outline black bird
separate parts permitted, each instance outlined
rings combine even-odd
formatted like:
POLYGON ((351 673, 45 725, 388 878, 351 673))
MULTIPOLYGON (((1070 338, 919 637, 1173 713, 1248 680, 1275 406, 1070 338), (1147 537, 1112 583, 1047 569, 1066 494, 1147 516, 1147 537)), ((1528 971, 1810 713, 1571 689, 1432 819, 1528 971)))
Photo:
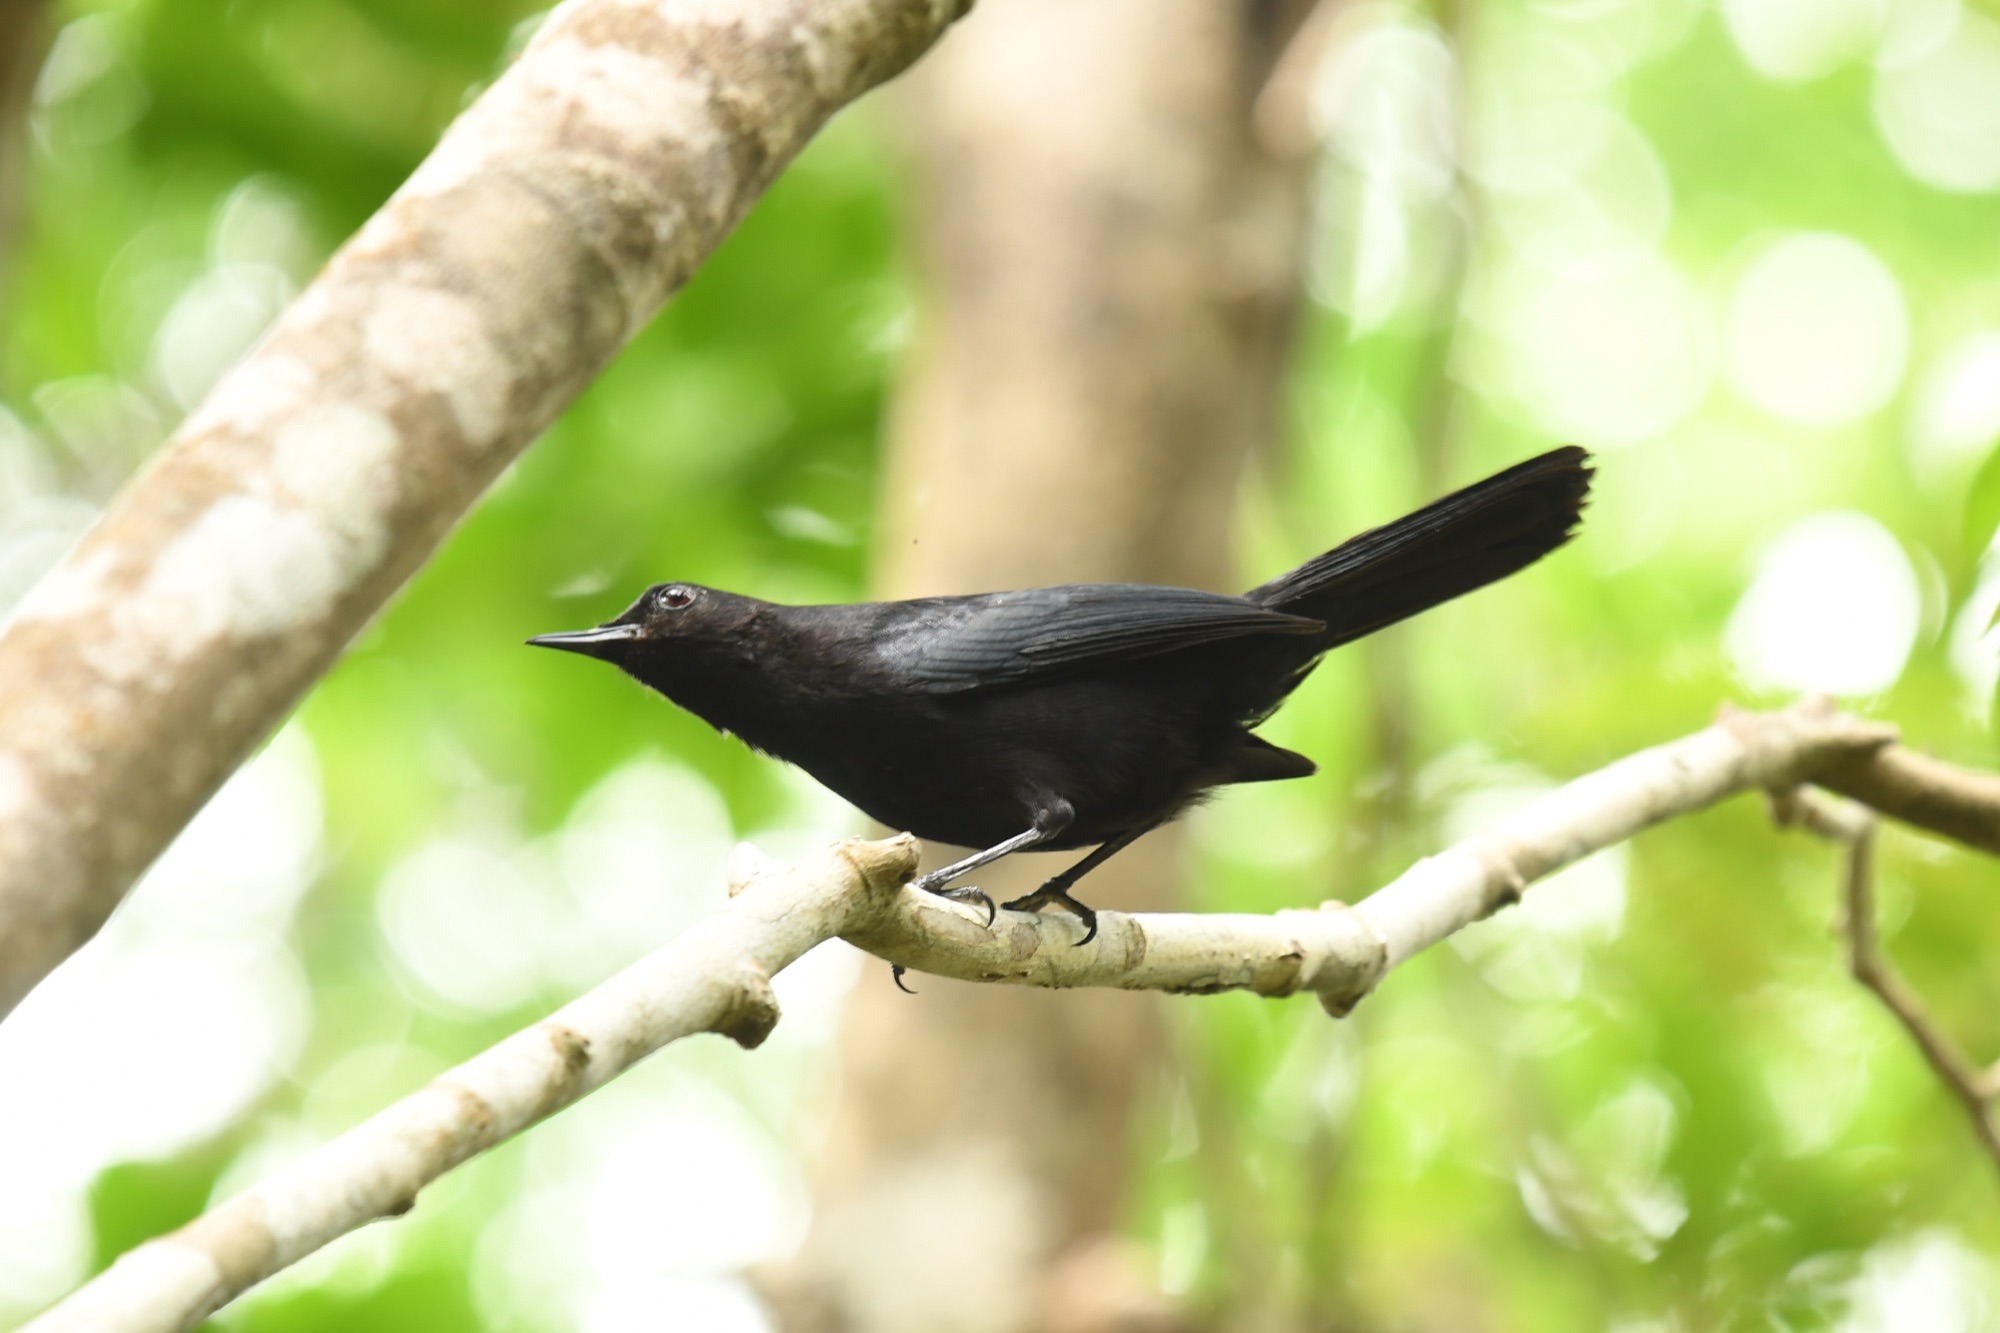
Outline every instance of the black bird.
POLYGON ((950 881, 1015 850, 1096 849, 1007 910, 1065 906, 1095 935, 1095 913, 1069 893, 1081 876, 1221 785, 1308 776, 1314 762, 1253 734, 1329 650, 1522 569, 1570 538, 1590 487, 1587 452, 1568 446, 1527 461, 1350 541, 1240 596, 1148 585, 1087 584, 860 605, 786 606, 688 583, 657 584, 607 625, 528 641, 606 660, 751 747, 796 764, 881 823, 932 840, 984 850, 916 881, 927 891, 993 905, 977 888, 947 889, 950 881))

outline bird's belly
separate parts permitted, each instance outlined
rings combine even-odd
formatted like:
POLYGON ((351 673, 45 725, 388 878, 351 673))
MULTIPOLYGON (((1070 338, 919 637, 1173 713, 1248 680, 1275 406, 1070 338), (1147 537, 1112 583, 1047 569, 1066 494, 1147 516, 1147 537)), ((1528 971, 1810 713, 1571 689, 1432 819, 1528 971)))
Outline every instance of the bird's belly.
POLYGON ((828 709, 815 732, 829 739, 840 733, 875 737, 875 743, 828 743, 810 755, 787 755, 830 788, 883 824, 935 841, 970 847, 987 847, 1027 830, 1052 797, 1066 801, 1075 811, 1074 823, 1045 847, 1051 851, 1094 845, 1118 834, 1169 820, 1215 782, 1213 751, 1232 748, 1241 729, 1212 724, 1170 692, 1134 690, 1129 682, 1098 685, 1072 678, 1045 687, 936 696, 913 708, 905 697, 889 718, 862 702, 828 709), (879 744, 884 732, 898 737, 893 748, 879 744))

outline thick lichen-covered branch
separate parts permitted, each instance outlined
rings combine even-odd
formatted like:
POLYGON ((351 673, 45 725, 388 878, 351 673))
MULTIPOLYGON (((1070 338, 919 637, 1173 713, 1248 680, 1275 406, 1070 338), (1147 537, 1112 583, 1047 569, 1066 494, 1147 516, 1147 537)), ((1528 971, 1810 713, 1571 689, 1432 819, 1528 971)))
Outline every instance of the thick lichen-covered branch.
POLYGON ((129 885, 433 549, 485 488, 693 272, 828 116, 923 53, 971 0, 570 0, 551 12, 522 56, 453 126, 414 176, 340 251, 258 347, 221 382, 80 545, 24 602, 0 641, 0 1014, 97 929, 129 885))

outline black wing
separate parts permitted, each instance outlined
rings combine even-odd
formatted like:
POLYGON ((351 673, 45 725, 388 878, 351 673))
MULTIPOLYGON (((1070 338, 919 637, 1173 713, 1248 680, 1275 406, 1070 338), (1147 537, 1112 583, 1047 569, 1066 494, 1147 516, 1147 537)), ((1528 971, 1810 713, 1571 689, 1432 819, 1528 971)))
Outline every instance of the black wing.
POLYGON ((1148 657, 1221 640, 1259 634, 1312 635, 1324 630, 1323 622, 1274 611, 1238 597, 1179 588, 1123 584, 1088 584, 903 603, 908 614, 876 638, 877 649, 905 677, 934 692, 946 693, 1067 673, 1089 665, 1148 657))

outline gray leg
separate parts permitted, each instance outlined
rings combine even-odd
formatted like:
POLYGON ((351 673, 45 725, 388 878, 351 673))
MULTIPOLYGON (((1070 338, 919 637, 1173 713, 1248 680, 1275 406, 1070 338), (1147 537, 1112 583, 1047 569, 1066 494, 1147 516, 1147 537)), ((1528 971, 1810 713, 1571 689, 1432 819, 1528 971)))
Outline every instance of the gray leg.
POLYGON ((1034 892, 1004 904, 1004 910, 1035 911, 1052 904, 1060 904, 1080 918, 1086 927, 1086 934, 1076 942, 1078 947, 1091 941, 1097 932, 1097 919, 1095 911, 1070 895, 1069 888, 1082 877, 1150 830, 1150 827, 1122 834, 1102 844, 1073 866, 1046 881, 1034 892))
POLYGON ((1014 852, 1030 849, 1060 835, 1074 821, 1074 809, 1065 799, 1053 798, 1036 811, 1034 824, 1030 829, 950 865, 919 877, 914 883, 914 888, 956 900, 984 904, 988 912, 988 925, 992 924, 995 911, 991 898, 973 885, 948 890, 945 886, 952 880, 1014 852))
POLYGON ((1060 828, 1045 831, 1037 828, 1031 828, 1024 832, 945 867, 927 874, 916 880, 914 887, 933 893, 941 893, 943 885, 963 874, 979 868, 1014 852, 1029 849, 1056 836, 1060 828))

